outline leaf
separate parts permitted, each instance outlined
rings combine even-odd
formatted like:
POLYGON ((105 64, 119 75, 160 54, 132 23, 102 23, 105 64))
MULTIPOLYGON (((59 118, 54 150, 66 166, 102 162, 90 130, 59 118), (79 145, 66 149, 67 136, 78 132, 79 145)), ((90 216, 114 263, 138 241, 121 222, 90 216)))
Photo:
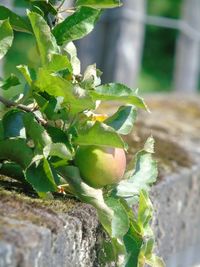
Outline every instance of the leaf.
POLYGON ((71 72, 72 72, 72 68, 71 64, 69 60, 66 56, 59 54, 52 54, 51 61, 47 64, 46 68, 50 73, 55 72, 56 72, 67 69, 71 72))
POLYGON ((59 53, 59 49, 57 46, 56 41, 53 35, 52 35, 49 27, 45 20, 44 21, 43 17, 38 14, 33 12, 29 12, 28 15, 29 19, 31 23, 32 27, 37 43, 41 59, 42 65, 44 65, 48 64, 51 60, 52 54, 54 54, 59 53))
POLYGON ((158 257, 157 256, 153 254, 150 259, 146 259, 146 263, 150 266, 153 267, 164 267, 166 266, 162 258, 158 257))
POLYGON ((120 136, 110 127, 102 123, 97 121, 92 127, 88 129, 78 133, 78 137, 75 138, 74 142, 79 145, 91 145, 108 146, 112 147, 125 148, 125 144, 120 136))
POLYGON ((139 262, 138 266, 141 267, 143 267, 145 263, 152 267, 165 267, 165 263, 164 262, 161 258, 157 256, 153 253, 154 243, 155 243, 153 238, 151 238, 144 242, 144 243, 142 247, 141 248, 140 253, 138 258, 139 262))
MULTIPOLYGON (((140 191, 139 200, 138 217, 137 221, 139 226, 142 231, 142 233, 143 237, 152 236, 153 233, 152 232, 150 225, 150 221, 152 220, 153 214, 153 207, 147 192, 143 190, 140 191)), ((153 248, 153 245, 152 246, 153 248)))
POLYGON ((98 70, 97 68, 96 70, 96 64, 92 64, 94 65, 89 65, 86 69, 84 73, 83 78, 81 82, 81 86, 86 89, 91 89, 96 87, 94 86, 98 86, 101 82, 100 76, 101 74, 98 70))
POLYGON ((88 6, 90 7, 102 9, 107 8, 111 8, 118 7, 122 5, 120 0, 100 0, 102 1, 96 0, 77 0, 76 2, 76 6, 88 6))
POLYGON ((0 81, 0 86, 3 90, 7 90, 11 87, 16 86, 20 84, 18 77, 13 74, 11 74, 10 77, 9 77, 5 80, 4 81, 0 81))
POLYGON ((35 162, 27 168, 24 174, 26 179, 32 186, 37 192, 49 192, 49 191, 53 192, 57 191, 57 186, 55 182, 54 175, 53 175, 51 167, 46 159, 42 159, 39 164, 36 164, 35 162))
POLYGON ((95 90, 91 90, 90 93, 94 100, 107 100, 105 101, 115 100, 123 102, 126 102, 127 104, 131 104, 137 107, 147 109, 147 108, 142 98, 141 98, 137 95, 136 91, 124 85, 117 83, 110 83, 108 84, 102 85, 95 88, 95 90))
POLYGON ((73 70, 73 74, 75 75, 79 75, 81 70, 80 61, 77 56, 77 51, 76 46, 72 43, 74 42, 70 42, 66 44, 63 49, 67 54, 70 58, 71 65, 73 70))
POLYGON ((56 25, 54 29, 53 28, 53 33, 57 41, 58 45, 62 45, 71 41, 83 38, 85 36, 91 32, 93 30, 94 26, 98 19, 100 15, 100 10, 95 9, 88 7, 80 7, 75 13, 68 17, 62 22, 56 25))
POLYGON ((67 134, 62 130, 58 128, 50 126, 47 126, 46 129, 51 138, 54 144, 55 143, 63 143, 67 148, 69 150, 73 152, 74 149, 69 141, 69 138, 67 134))
POLYGON ((32 159, 33 155, 33 153, 31 149, 27 146, 26 141, 27 140, 22 139, 15 138, 11 139, 8 139, 0 141, 0 160, 9 160, 18 164, 24 169, 29 165, 32 159))
POLYGON ((134 106, 128 105, 130 106, 121 106, 115 114, 104 121, 104 123, 110 126, 116 130, 119 134, 126 135, 130 133, 136 120, 137 112, 134 106))
POLYGON ((13 35, 13 31, 11 26, 8 20, 3 20, 5 21, 0 21, 0 59, 2 59, 5 55, 9 49, 12 45, 13 40, 14 36, 13 35))
POLYGON ((150 189, 150 185, 154 183, 156 181, 158 173, 156 161, 152 158, 152 152, 153 138, 151 137, 147 139, 144 149, 140 151, 136 154, 135 160, 133 161, 129 167, 128 171, 126 174, 126 178, 128 179, 123 180, 118 184, 117 189, 117 195, 126 199, 131 206, 138 199, 139 193, 142 189, 147 191, 150 189))
POLYGON ((32 81, 31 74, 29 69, 28 66, 24 65, 18 65, 17 68, 22 74, 27 82, 30 87, 32 83, 32 81))
POLYGON ((114 214, 112 220, 112 238, 123 238, 124 235, 128 232, 129 228, 129 219, 128 214, 127 214, 125 209, 121 203, 119 199, 112 197, 107 197, 106 199, 105 197, 105 202, 114 212, 114 214))
POLYGON ((43 152, 43 153, 46 158, 49 156, 54 156, 58 157, 62 159, 68 160, 72 160, 72 155, 71 153, 63 143, 53 143, 51 144, 50 144, 44 147, 43 152))
POLYGON ((48 119, 52 120, 56 114, 56 113, 57 99, 55 97, 51 96, 47 97, 49 98, 47 99, 40 94, 38 93, 34 93, 33 95, 37 103, 40 108, 40 111, 46 115, 48 119))
POLYGON ((18 137, 26 139, 26 135, 25 128, 23 122, 23 117, 25 113, 17 109, 11 109, 3 116, 2 123, 4 131, 4 138, 18 137))
POLYGON ((30 24, 29 21, 24 19, 20 16, 19 16, 7 8, 1 5, 0 6, 0 20, 10 19, 9 20, 11 25, 14 30, 23 32, 32 33, 32 29, 30 24))
POLYGON ((83 111, 87 109, 93 109, 95 105, 92 99, 88 94, 87 91, 81 88, 77 85, 74 85, 70 82, 66 80, 61 77, 51 74, 46 70, 42 69, 39 69, 36 83, 35 84, 41 91, 45 91, 49 94, 56 97, 63 97, 63 106, 64 104, 66 108, 67 106, 72 114, 77 113, 83 111))
POLYGON ((32 7, 37 8, 39 9, 37 10, 41 10, 39 11, 46 15, 50 14, 49 13, 55 16, 57 15, 57 11, 55 7, 54 9, 54 7, 50 2, 45 0, 45 1, 40 0, 42 1, 35 0, 37 1, 32 1, 34 6, 32 7))
POLYGON ((44 147, 52 142, 50 137, 44 128, 44 127, 39 124, 35 119, 34 115, 30 113, 26 113, 23 118, 23 120, 26 131, 27 136, 29 136, 34 142, 35 146, 40 147, 38 148, 44 147))
MULTIPOLYGON (((126 248, 127 255, 125 260, 124 265, 126 267, 138 267, 138 258, 140 251, 141 244, 140 246, 137 241, 131 233, 130 229, 129 231, 124 237, 124 241, 126 248)), ((142 240, 141 238, 141 242, 142 244, 142 240)))

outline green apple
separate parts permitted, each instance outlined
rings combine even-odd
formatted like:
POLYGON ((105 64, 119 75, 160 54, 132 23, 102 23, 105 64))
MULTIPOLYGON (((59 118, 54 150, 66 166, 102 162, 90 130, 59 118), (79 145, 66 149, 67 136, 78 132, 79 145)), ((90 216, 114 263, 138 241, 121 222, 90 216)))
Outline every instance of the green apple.
POLYGON ((107 185, 113 184, 119 182, 122 178, 124 174, 126 167, 126 158, 125 153, 123 149, 110 147, 105 147, 92 145, 90 146, 82 146, 78 148, 75 158, 75 163, 79 168, 82 179, 89 185, 95 188, 101 188, 107 185))

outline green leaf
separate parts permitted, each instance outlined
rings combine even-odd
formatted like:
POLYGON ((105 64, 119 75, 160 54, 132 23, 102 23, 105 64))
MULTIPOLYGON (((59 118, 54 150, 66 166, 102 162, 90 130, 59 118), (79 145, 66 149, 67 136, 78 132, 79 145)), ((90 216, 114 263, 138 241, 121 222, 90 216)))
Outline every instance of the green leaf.
POLYGON ((24 65, 18 65, 17 68, 22 74, 27 82, 30 87, 32 83, 32 81, 31 74, 29 69, 28 66, 24 65))
POLYGON ((26 179, 32 186, 37 192, 47 192, 51 191, 52 192, 57 191, 57 186, 55 182, 54 176, 51 167, 46 159, 42 159, 37 165, 36 162, 35 162, 27 168, 24 174, 26 179))
POLYGON ((38 148, 42 147, 42 148, 51 143, 52 143, 50 136, 48 134, 44 128, 44 127, 39 124, 35 119, 34 115, 31 113, 26 113, 23 118, 24 124, 26 131, 27 136, 29 136, 34 142, 35 146, 40 147, 38 148))
POLYGON ((150 266, 153 267, 164 267, 166 266, 162 258, 158 257, 157 256, 153 254, 150 259, 146 259, 146 263, 150 266))
POLYGON ((55 72, 56 72, 67 69, 71 72, 72 72, 72 68, 71 64, 69 60, 66 56, 59 54, 52 54, 52 56, 51 61, 47 64, 46 68, 50 73, 55 72))
POLYGON ((12 45, 13 40, 14 36, 13 35, 13 31, 11 26, 8 20, 3 20, 5 21, 0 21, 0 59, 2 59, 5 55, 9 49, 12 45))
POLYGON ((102 9, 107 8, 111 8, 118 7, 122 5, 120 0, 100 0, 102 1, 96 0, 77 0, 76 2, 76 6, 88 6, 90 7, 102 9))
POLYGON ((43 152, 43 153, 46 158, 49 156, 54 156, 58 157, 62 159, 68 160, 72 160, 72 155, 71 153, 63 143, 53 143, 51 144, 50 144, 44 147, 43 152))
MULTIPOLYGON (((124 264, 125 267, 138 267, 138 258, 140 251, 141 244, 140 246, 137 241, 132 234, 130 230, 129 231, 124 237, 124 241, 126 248, 127 255, 124 264)), ((141 242, 142 244, 142 240, 141 238, 141 242)))
POLYGON ((11 109, 5 114, 2 120, 2 124, 4 129, 4 138, 18 137, 23 138, 25 139, 26 137, 25 128, 23 122, 23 117, 25 113, 17 109, 11 109))
POLYGON ((54 144, 55 143, 62 143, 66 146, 68 150, 73 151, 73 148, 72 148, 67 135, 64 131, 58 128, 50 126, 47 126, 46 129, 51 138, 54 144))
POLYGON ((57 103, 57 99, 55 97, 51 96, 47 97, 49 98, 47 99, 40 94, 38 93, 33 93, 34 97, 37 103, 40 108, 40 111, 46 115, 49 120, 50 118, 50 120, 54 118, 56 114, 56 111, 55 111, 57 103))
POLYGON ((137 221, 140 228, 142 232, 143 237, 152 236, 153 233, 152 232, 150 225, 150 221, 152 220, 153 214, 153 207, 147 192, 143 190, 140 191, 139 200, 138 217, 137 221))
POLYGON ((0 6, 0 20, 10 19, 9 20, 11 25, 14 30, 23 32, 32 33, 32 29, 30 24, 29 21, 24 19, 20 16, 19 16, 7 8, 1 5, 0 6))
POLYGON ((104 123, 110 126, 116 130, 119 134, 126 135, 130 133, 136 120, 137 114, 137 112, 134 106, 128 105, 130 106, 121 106, 115 114, 104 121, 104 123))
POLYGON ((3 90, 7 90, 11 87, 16 86, 20 84, 18 77, 13 74, 11 74, 10 77, 9 77, 5 80, 4 81, 0 81, 0 86, 3 90))
POLYGON ((33 153, 31 149, 27 146, 26 142, 27 141, 23 139, 19 139, 15 138, 16 139, 8 139, 0 141, 0 160, 9 160, 18 164, 24 169, 25 168, 29 165, 32 159, 33 155, 33 153))
POLYGON ((128 232, 129 228, 129 218, 127 213, 125 209, 121 203, 119 197, 118 199, 113 197, 107 197, 106 199, 105 197, 105 202, 114 212, 114 214, 112 220, 112 238, 123 238, 124 235, 128 232))
POLYGON ((137 201, 139 194, 140 190, 144 190, 148 191, 150 189, 150 185, 151 185, 156 181, 158 173, 156 161, 152 158, 152 154, 153 138, 151 137, 149 138, 148 138, 146 143, 144 149, 138 152, 135 157, 133 162, 131 162, 128 171, 125 175, 127 179, 123 180, 118 184, 117 189, 117 195, 126 199, 131 206, 136 201, 137 201))
POLYGON ((79 145, 92 145, 107 146, 112 147, 125 148, 125 144, 120 136, 110 127, 105 124, 101 123, 97 121, 91 128, 84 130, 78 133, 78 137, 75 138, 74 142, 79 145))
POLYGON ((72 114, 77 113, 83 111, 87 109, 92 109, 96 106, 92 99, 88 94, 87 91, 79 87, 78 85, 74 85, 70 82, 66 80, 61 77, 51 74, 46 70, 42 69, 39 69, 36 83, 35 84, 41 91, 45 91, 49 94, 56 97, 63 97, 63 105, 69 109, 69 110, 72 114))
POLYGON ((51 33, 51 31, 48 25, 44 19, 43 18, 43 17, 38 14, 33 12, 29 12, 28 15, 29 19, 31 23, 32 27, 37 43, 38 49, 40 54, 42 65, 44 65, 48 64, 51 60, 52 54, 54 54, 59 53, 59 49, 56 43, 56 41, 54 37, 51 33))
POLYGON ((34 6, 33 7, 38 9, 41 13, 41 10, 43 14, 48 15, 50 13, 55 16, 57 15, 57 11, 54 7, 50 2, 45 0, 45 1, 40 0, 42 1, 35 0, 37 1, 32 1, 34 6))
POLYGON ((94 65, 89 65, 86 69, 84 73, 83 78, 81 82, 81 87, 86 88, 84 89, 89 89, 96 88, 94 87, 100 85, 101 81, 100 76, 102 73, 96 68, 96 64, 92 64, 94 65))
POLYGON ((70 42, 66 44, 64 48, 63 48, 65 52, 66 52, 70 59, 71 65, 73 70, 73 74, 75 75, 79 75, 81 70, 80 61, 77 56, 77 51, 76 46, 72 43, 74 42, 70 42))
POLYGON ((145 265, 143 264, 148 264, 148 266, 155 267, 165 267, 165 263, 164 262, 160 257, 156 256, 153 252, 154 247, 154 243, 155 243, 153 238, 149 238, 148 240, 144 242, 143 246, 141 248, 140 253, 138 258, 139 262, 138 267, 142 267, 145 265))
POLYGON ((147 109, 147 108, 142 98, 141 98, 137 95, 137 91, 130 88, 124 85, 117 83, 110 83, 108 84, 103 85, 96 87, 96 89, 95 90, 91 90, 90 93, 94 100, 104 100, 108 101, 113 100, 124 102, 128 103, 126 104, 131 104, 137 107, 147 109))
POLYGON ((65 43, 82 38, 88 34, 93 30, 94 26, 98 19, 100 15, 100 10, 95 9, 88 7, 81 7, 73 14, 65 19, 64 21, 59 24, 53 29, 53 33, 56 39, 58 44, 61 45, 65 43))
POLYGON ((100 247, 101 249, 98 254, 98 258, 99 266, 106 266, 106 264, 114 262, 116 259, 116 257, 112 243, 111 244, 110 240, 102 240, 102 244, 101 242, 100 247))

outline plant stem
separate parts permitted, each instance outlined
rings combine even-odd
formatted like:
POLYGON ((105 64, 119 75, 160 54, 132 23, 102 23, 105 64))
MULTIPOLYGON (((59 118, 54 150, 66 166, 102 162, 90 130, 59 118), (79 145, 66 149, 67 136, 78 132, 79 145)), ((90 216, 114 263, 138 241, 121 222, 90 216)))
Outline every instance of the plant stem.
POLYGON ((47 125, 47 121, 37 115, 38 114, 33 113, 33 111, 32 109, 22 104, 17 104, 16 102, 3 98, 5 97, 0 96, 0 102, 4 104, 7 107, 16 107, 26 112, 30 112, 34 114, 35 117, 37 121, 43 125, 47 125))

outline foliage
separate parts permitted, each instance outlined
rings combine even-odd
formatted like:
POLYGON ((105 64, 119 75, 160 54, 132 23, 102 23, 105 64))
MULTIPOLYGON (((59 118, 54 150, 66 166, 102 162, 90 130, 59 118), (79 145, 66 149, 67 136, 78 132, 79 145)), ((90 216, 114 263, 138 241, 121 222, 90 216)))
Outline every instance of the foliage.
MULTIPOLYGON (((92 30, 103 9, 120 6, 120 1, 114 0, 97 0, 77 1, 75 7, 68 10, 70 14, 60 22, 60 14, 62 10, 62 5, 57 5, 52 1, 35 1, 29 0, 30 8, 25 19, 0 5, 0 57, 5 56, 13 41, 14 36, 13 31, 21 31, 34 36, 40 62, 39 66, 34 68, 22 64, 17 67, 19 75, 23 76, 24 91, 16 99, 7 99, 0 96, 0 100, 6 107, 0 120, 0 171, 5 170, 11 175, 14 169, 20 174, 18 178, 15 172, 14 178, 30 184, 40 197, 47 198, 55 192, 68 188, 69 192, 81 200, 94 206, 97 210, 100 222, 110 237, 109 241, 105 242, 100 258, 103 264, 114 261, 116 266, 141 267, 147 264, 156 267, 164 266, 162 260, 153 254, 154 238, 150 225, 152 219, 153 209, 148 194, 151 184, 155 182, 157 175, 156 163, 152 158, 154 140, 151 136, 147 141, 143 149, 137 153, 128 166, 123 180, 117 184, 100 189, 93 188, 83 182, 79 170, 74 163, 74 159, 77 149, 81 145, 92 145, 118 147, 127 150, 127 145, 120 136, 130 133, 135 122, 138 108, 147 108, 142 98, 138 96, 137 91, 117 83, 113 83, 101 85, 100 77, 101 73, 94 65, 89 66, 83 74, 80 73, 80 64, 73 41, 82 38, 92 30), (124 104, 110 117, 95 113, 99 101, 115 100, 124 104), (138 211, 133 213, 132 204, 138 204, 138 211)), ((1 79, 0 86, 3 92, 21 83, 21 79, 11 73, 9 78, 1 79)))

